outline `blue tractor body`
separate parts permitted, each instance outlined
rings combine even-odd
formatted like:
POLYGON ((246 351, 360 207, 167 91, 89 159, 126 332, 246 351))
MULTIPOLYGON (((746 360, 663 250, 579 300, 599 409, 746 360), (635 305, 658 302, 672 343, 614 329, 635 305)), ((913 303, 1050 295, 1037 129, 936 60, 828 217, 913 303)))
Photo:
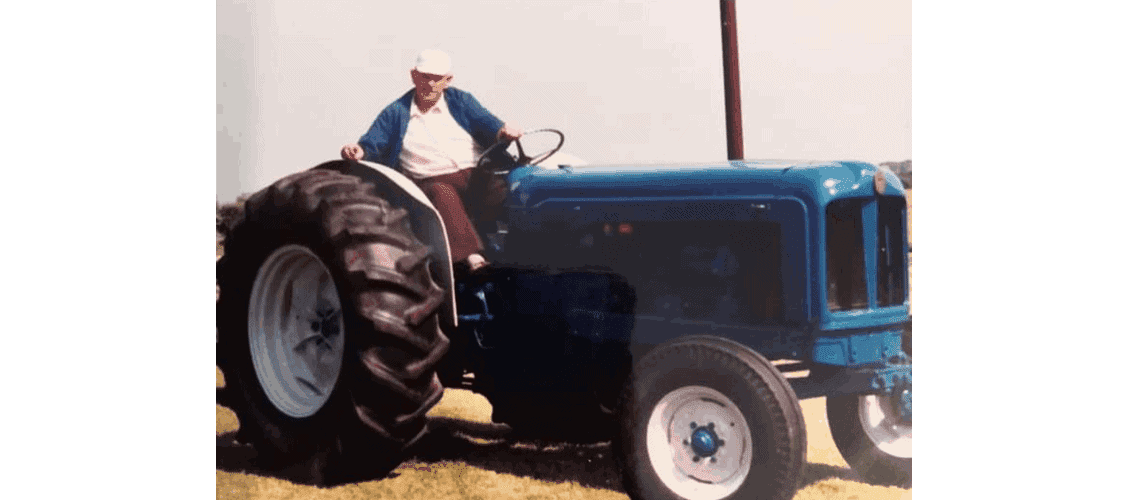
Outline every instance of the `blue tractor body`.
POLYGON ((891 393, 910 385, 909 347, 908 248, 905 188, 893 173, 862 162, 731 161, 711 164, 586 166, 549 169, 530 166, 513 170, 506 176, 509 190, 505 219, 489 230, 489 258, 497 264, 494 280, 457 286, 461 356, 482 383, 456 380, 452 383, 490 394, 506 392, 557 394, 565 402, 573 394, 591 394, 604 407, 612 407, 631 364, 653 347, 687 336, 715 336, 731 339, 776 362, 788 373, 809 371, 811 375, 788 379, 799 398, 876 392, 891 393))

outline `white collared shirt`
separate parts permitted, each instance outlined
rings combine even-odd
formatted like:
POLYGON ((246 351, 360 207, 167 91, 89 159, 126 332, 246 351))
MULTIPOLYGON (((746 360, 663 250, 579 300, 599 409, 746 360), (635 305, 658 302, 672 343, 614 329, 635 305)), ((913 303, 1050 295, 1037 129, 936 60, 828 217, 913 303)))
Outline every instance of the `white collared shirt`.
POLYGON ((479 151, 478 146, 470 135, 458 125, 448 109, 445 97, 441 96, 440 100, 426 112, 421 112, 413 99, 408 127, 403 140, 399 161, 402 169, 414 179, 418 179, 447 174, 473 167, 479 151))

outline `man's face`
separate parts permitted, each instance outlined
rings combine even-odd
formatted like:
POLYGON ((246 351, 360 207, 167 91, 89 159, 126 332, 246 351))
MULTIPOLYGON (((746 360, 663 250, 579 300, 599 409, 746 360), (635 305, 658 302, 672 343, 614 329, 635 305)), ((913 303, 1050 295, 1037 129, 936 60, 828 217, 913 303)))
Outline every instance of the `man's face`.
POLYGON ((426 73, 422 73, 414 69, 411 73, 417 96, 421 99, 434 101, 439 98, 442 92, 448 87, 453 75, 435 75, 426 73))

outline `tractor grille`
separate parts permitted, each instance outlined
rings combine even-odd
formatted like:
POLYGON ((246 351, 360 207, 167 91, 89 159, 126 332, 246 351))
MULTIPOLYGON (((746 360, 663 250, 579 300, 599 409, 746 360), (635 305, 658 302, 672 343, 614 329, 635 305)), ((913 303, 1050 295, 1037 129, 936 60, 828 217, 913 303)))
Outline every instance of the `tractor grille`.
POLYGON ((880 307, 899 305, 904 303, 906 286, 904 279, 906 275, 906 248, 904 243, 905 199, 893 198, 881 198, 878 205, 878 277, 877 302, 880 307))
POLYGON ((867 278, 867 245, 875 245, 875 307, 902 306, 906 297, 906 254, 905 235, 906 205, 904 197, 880 197, 875 200, 858 199, 837 200, 828 206, 826 212, 827 290, 829 311, 840 311, 871 308, 867 278), (864 230, 864 216, 877 221, 877 226, 873 232, 864 230))
POLYGON ((836 201, 828 205, 826 212, 827 229, 826 234, 828 301, 829 310, 836 311, 868 308, 868 303, 864 257, 864 237, 862 212, 863 200, 849 199, 836 201))

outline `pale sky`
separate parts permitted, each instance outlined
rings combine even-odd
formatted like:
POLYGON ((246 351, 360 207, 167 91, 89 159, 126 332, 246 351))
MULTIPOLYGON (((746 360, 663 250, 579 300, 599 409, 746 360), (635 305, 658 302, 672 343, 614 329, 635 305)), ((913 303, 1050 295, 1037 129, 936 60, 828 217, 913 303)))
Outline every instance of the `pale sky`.
MULTIPOLYGON (((372 2, 363 0, 286 2, 219 0, 217 7, 217 199, 224 202, 261 188, 280 177, 337 157, 340 145, 357 140, 384 106, 410 88, 409 70, 418 51, 437 47, 453 55, 454 86, 471 92, 496 115, 523 128, 558 128, 568 136, 563 150, 593 163, 634 163, 725 160, 726 152, 719 1, 640 2, 615 0, 372 2)), ((810 0, 793 2, 737 1, 745 158, 899 161, 911 158, 911 8, 909 0, 810 0)))

